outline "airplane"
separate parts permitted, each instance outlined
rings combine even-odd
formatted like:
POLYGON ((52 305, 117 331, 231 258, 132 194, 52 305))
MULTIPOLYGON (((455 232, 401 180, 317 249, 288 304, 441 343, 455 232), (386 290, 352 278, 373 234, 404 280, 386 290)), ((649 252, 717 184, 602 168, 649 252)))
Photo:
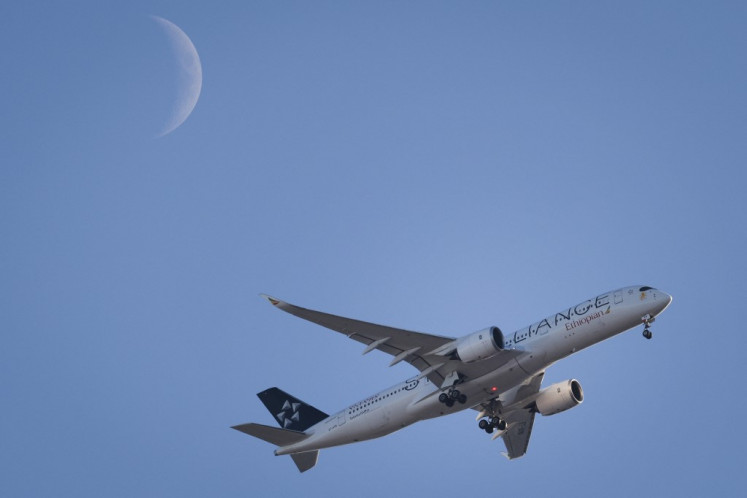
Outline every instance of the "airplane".
POLYGON ((405 361, 417 369, 419 374, 330 415, 275 387, 259 392, 258 396, 280 427, 251 423, 236 425, 231 428, 276 445, 275 455, 290 455, 301 473, 315 466, 321 449, 378 438, 420 421, 454 413, 470 408, 477 411, 478 428, 504 441, 508 460, 518 458, 526 453, 536 413, 547 417, 580 405, 584 398, 580 382, 574 378, 540 389, 546 370, 555 362, 594 344, 642 324, 644 337, 651 340, 650 324, 671 304, 672 296, 651 286, 630 286, 598 295, 509 334, 494 326, 457 338, 420 333, 361 321, 303 308, 266 295, 261 295, 279 309, 342 334, 366 345, 363 354, 378 350, 393 356, 389 366, 405 361))

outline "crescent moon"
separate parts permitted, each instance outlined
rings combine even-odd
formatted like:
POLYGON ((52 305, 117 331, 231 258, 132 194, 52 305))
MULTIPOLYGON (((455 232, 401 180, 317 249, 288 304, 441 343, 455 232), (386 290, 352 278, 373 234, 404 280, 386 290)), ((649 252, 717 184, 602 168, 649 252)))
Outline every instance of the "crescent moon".
POLYGON ((178 63, 178 87, 174 105, 169 120, 163 129, 155 138, 160 138, 170 133, 180 126, 189 116, 193 110, 200 96, 202 85, 202 69, 198 53, 190 38, 175 24, 163 18, 153 15, 152 17, 166 32, 178 63))

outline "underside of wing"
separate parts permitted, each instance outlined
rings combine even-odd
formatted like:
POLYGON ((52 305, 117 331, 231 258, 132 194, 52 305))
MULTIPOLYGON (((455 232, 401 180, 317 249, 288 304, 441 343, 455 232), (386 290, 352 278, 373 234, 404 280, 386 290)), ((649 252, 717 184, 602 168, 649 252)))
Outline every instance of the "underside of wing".
POLYGON ((512 413, 507 422, 508 428, 502 437, 506 448, 506 455, 508 459, 514 459, 523 456, 527 451, 536 412, 528 410, 523 410, 519 412, 512 413))
POLYGON ((507 458, 514 459, 523 456, 527 451, 536 412, 533 401, 540 389, 541 383, 545 372, 541 372, 519 387, 507 397, 502 416, 507 423, 508 428, 502 437, 505 445, 507 458))
POLYGON ((412 365, 420 371, 420 377, 426 377, 437 386, 442 387, 454 378, 476 378, 523 353, 517 350, 505 350, 497 351, 492 358, 481 361, 469 363, 462 362, 454 353, 459 340, 454 338, 411 331, 339 316, 300 307, 266 295, 261 295, 276 307, 286 312, 340 333, 367 346, 362 353, 365 354, 375 349, 393 356, 390 366, 403 361, 412 365))
POLYGON ((439 364, 443 364, 448 360, 443 357, 427 354, 455 340, 454 338, 439 336, 406 330, 343 317, 304 308, 268 296, 262 295, 274 306, 286 312, 340 333, 367 346, 364 350, 364 354, 376 349, 393 356, 392 365, 404 361, 414 366, 421 372, 430 370, 428 374, 436 371, 439 364))

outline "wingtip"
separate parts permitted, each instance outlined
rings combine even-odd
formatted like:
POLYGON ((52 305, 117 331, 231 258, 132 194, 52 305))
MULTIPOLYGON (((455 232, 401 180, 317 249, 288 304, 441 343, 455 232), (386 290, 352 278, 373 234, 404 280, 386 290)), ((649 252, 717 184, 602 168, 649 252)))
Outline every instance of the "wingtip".
POLYGON ((266 294, 260 294, 260 296, 268 301, 274 306, 276 306, 283 302, 273 297, 266 294))
POLYGON ((243 424, 239 424, 234 426, 230 426, 230 428, 243 433, 251 435, 251 433, 247 431, 247 428, 251 425, 253 424, 249 423, 245 423, 243 424))

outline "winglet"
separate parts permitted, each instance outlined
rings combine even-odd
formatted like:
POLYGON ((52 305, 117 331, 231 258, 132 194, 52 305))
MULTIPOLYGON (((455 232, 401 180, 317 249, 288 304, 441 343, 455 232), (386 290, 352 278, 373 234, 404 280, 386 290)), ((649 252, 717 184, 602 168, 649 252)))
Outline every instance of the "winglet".
POLYGON ((277 306, 283 302, 270 296, 265 294, 260 294, 260 298, 261 297, 269 301, 272 305, 277 306))

